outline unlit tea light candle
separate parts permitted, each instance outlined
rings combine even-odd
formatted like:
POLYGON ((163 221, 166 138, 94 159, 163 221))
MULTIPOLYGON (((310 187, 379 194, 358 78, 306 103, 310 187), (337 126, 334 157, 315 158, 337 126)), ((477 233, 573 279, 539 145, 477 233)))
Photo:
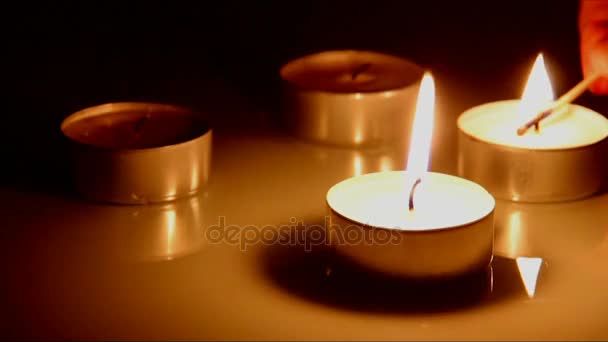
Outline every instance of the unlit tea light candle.
POLYGON ((477 106, 463 113, 457 121, 460 132, 459 143, 459 174, 482 185, 499 198, 528 202, 547 202, 569 200, 586 197, 600 190, 607 177, 607 154, 608 120, 600 114, 584 107, 571 104, 564 107, 540 122, 539 131, 532 128, 522 136, 518 135, 517 130, 527 116, 536 114, 535 109, 552 100, 553 96, 550 83, 544 67, 541 54, 535 63, 522 100, 507 100, 477 106))
POLYGON ((352 146, 377 145, 396 140, 405 141, 403 137, 404 132, 408 132, 415 101, 415 95, 422 72, 421 68, 412 62, 390 55, 370 51, 343 50, 321 52, 296 59, 283 66, 281 71, 284 87, 284 113, 291 129, 295 135, 305 139, 328 144, 352 146))
MULTIPOLYGON (((114 149, 136 149, 151 148, 178 144, 196 138, 206 131, 207 127, 202 127, 194 115, 186 111, 179 111, 152 105, 140 105, 140 108, 135 107, 130 110, 108 112, 103 115, 91 115, 79 118, 72 118, 64 123, 63 128, 66 135, 75 140, 88 145, 114 149)), ((114 108, 119 107, 115 103, 114 108)))
POLYGON ((85 197, 100 201, 127 204, 142 204, 169 201, 196 193, 206 184, 209 176, 211 148, 211 131, 204 120, 198 114, 184 108, 162 104, 130 102, 104 104, 84 109, 69 116, 63 121, 61 128, 65 136, 69 138, 73 146, 73 171, 76 187, 85 197))
POLYGON ((493 251, 493 216, 495 204, 494 198, 483 187, 470 181, 450 175, 426 172, 432 125, 434 90, 431 77, 427 75, 422 81, 414 125, 407 170, 371 173, 351 178, 336 184, 327 192, 327 202, 330 214, 330 233, 332 243, 339 252, 368 268, 402 277, 421 279, 450 277, 487 269, 492 259, 493 251))

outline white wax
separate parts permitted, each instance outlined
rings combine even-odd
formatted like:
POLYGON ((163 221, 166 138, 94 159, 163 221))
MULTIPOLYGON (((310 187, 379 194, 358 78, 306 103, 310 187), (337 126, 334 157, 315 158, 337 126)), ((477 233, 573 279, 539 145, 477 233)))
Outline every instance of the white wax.
POLYGON ((477 106, 463 113, 458 120, 458 126, 463 132, 477 139, 490 143, 520 148, 546 150, 575 148, 594 144, 608 137, 608 119, 598 113, 584 107, 571 104, 564 110, 555 113, 540 122, 540 131, 536 132, 533 126, 526 134, 519 137, 515 131, 527 120, 522 120, 519 111, 519 100, 507 100, 477 106))
POLYGON ((415 207, 413 211, 409 211, 408 205, 410 188, 413 181, 412 174, 405 171, 386 172, 371 173, 348 179, 335 185, 328 191, 327 200, 329 205, 336 213, 355 222, 376 227, 414 231, 433 230, 457 227, 475 222, 485 217, 494 209, 495 203, 494 198, 481 186, 465 179, 449 175, 427 172, 415 191, 414 200, 415 207))

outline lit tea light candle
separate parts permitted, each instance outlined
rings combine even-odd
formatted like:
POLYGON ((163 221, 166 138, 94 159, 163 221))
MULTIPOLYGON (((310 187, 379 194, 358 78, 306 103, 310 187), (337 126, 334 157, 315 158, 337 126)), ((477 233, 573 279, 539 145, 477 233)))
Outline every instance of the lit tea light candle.
POLYGON ((434 86, 432 77, 428 73, 422 79, 414 122, 407 168, 405 171, 394 171, 371 173, 351 178, 334 185, 327 193, 327 202, 329 206, 331 241, 339 252, 368 268, 408 278, 429 278, 454 276, 486 269, 492 260, 493 250, 493 217, 495 202, 493 197, 482 187, 470 181, 450 175, 427 172, 434 112, 434 86))
POLYGON ((368 145, 376 145, 397 140, 404 142, 403 134, 408 131, 414 107, 416 90, 423 70, 414 63, 394 56, 368 51, 345 50, 321 52, 296 59, 283 66, 280 73, 285 87, 284 111, 288 124, 295 135, 305 139, 329 144, 353 146, 368 145))
POLYGON ((76 187, 85 197, 100 201, 127 204, 140 204, 169 201, 196 193, 206 184, 209 176, 211 147, 211 131, 202 118, 194 112, 176 106, 148 103, 125 102, 105 104, 84 109, 69 116, 62 123, 61 128, 65 136, 70 139, 73 146, 73 171, 76 187))
POLYGON ((581 106, 569 104, 539 122, 537 129, 531 128, 521 135, 517 131, 551 101, 554 97, 550 81, 544 66, 543 56, 539 55, 532 69, 521 100, 508 100, 484 104, 466 111, 458 119, 459 135, 459 172, 461 176, 481 184, 497 197, 511 200, 529 202, 550 202, 583 198, 600 190, 608 172, 607 157, 608 120, 600 114, 581 106))

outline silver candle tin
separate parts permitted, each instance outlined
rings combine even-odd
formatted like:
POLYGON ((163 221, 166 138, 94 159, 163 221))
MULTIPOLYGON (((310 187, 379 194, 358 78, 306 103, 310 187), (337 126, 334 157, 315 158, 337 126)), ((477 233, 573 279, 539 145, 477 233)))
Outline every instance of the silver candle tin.
POLYGON ((294 60, 283 66, 280 72, 283 82, 283 112, 288 126, 293 134, 303 139, 321 143, 346 146, 364 146, 384 144, 396 140, 403 140, 410 130, 419 83, 424 70, 412 62, 394 56, 369 51, 341 50, 323 52, 302 57, 294 60))
POLYGON ((494 220, 494 211, 475 222, 466 225, 441 229, 425 231, 410 231, 363 225, 344 217, 329 207, 330 227, 330 234, 332 245, 343 255, 347 256, 357 263, 369 269, 406 278, 417 279, 428 279, 450 277, 454 277, 487 269, 490 265, 493 258, 494 220), (339 243, 341 238, 349 235, 367 237, 355 243, 339 243), (395 242, 379 243, 367 243, 371 241, 385 241, 389 237, 395 242))
MULTIPOLYGON (((165 104, 134 102, 120 102, 104 104, 84 109, 69 116, 62 122, 61 127, 64 134, 71 142, 73 149, 73 176, 77 190, 87 198, 98 201, 125 204, 141 204, 170 201, 197 193, 208 181, 210 171, 212 132, 200 115, 187 109, 165 104), (94 138, 88 138, 89 132, 97 127, 86 128, 76 130, 74 125, 82 124, 84 120, 93 119, 98 121, 95 125, 112 125, 113 121, 125 119, 132 120, 135 125, 139 125, 142 118, 152 118, 161 114, 166 118, 172 115, 191 116, 192 124, 196 134, 166 145, 147 147, 139 147, 107 146, 103 143, 97 143, 94 138), (132 115, 136 118, 125 118, 132 115)), ((171 130, 171 124, 164 129, 162 123, 156 123, 156 130, 160 128, 161 134, 174 134, 163 130, 171 130)))
MULTIPOLYGON (((409 279, 427 280, 455 277, 488 269, 493 258, 494 238, 494 223, 495 199, 484 190, 487 207, 474 209, 479 210, 479 216, 472 220, 462 223, 427 229, 403 229, 396 227, 374 225, 347 217, 340 213, 339 197, 335 194, 351 186, 350 179, 334 185, 326 194, 326 207, 329 220, 327 229, 329 233, 330 245, 340 254, 369 270, 409 279)), ((372 180, 359 190, 363 191, 378 186, 380 177, 403 177, 404 173, 396 172, 380 172, 362 176, 372 180)), ((407 199, 403 200, 404 210, 407 210, 407 199)), ((437 215, 442 215, 442 208, 437 208, 437 215)), ((442 179, 457 177, 441 175, 442 179)), ((356 207, 360 210, 365 210, 365 207, 356 207)))
POLYGON ((458 170, 459 175, 480 184, 497 198, 520 202, 554 202, 581 199, 592 195, 602 190, 608 178, 608 138, 595 143, 580 147, 557 149, 535 149, 506 146, 483 141, 467 133, 461 124, 480 107, 475 107, 461 114, 458 120, 459 136, 458 170))

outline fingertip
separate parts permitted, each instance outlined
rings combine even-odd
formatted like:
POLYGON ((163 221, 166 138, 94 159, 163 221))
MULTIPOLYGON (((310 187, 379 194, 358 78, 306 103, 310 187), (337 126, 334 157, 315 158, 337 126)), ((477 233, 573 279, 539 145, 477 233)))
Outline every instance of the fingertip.
POLYGON ((608 95, 608 77, 602 77, 595 82, 591 85, 590 90, 593 94, 600 95, 608 95))

